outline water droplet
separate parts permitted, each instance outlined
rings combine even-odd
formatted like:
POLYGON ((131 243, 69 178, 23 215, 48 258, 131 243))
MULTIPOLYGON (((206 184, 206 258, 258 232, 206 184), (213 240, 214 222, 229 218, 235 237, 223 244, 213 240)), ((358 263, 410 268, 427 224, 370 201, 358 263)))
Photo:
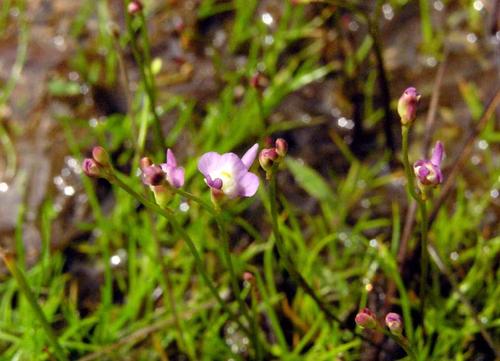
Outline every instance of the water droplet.
POLYGON ((489 145, 487 141, 485 140, 480 140, 478 143, 478 148, 482 150, 483 150, 487 149, 489 145))
POLYGON ((9 186, 8 184, 4 182, 0 182, 0 192, 4 193, 8 191, 9 190, 9 186))
POLYGON ((264 43, 267 45, 272 45, 274 42, 274 37, 271 35, 266 35, 264 39, 264 43))
POLYGON ((425 60, 425 64, 429 67, 435 67, 437 65, 437 61, 436 58, 432 57, 427 57, 425 60))
POLYGON ((348 119, 344 117, 340 117, 337 121, 338 126, 342 128, 345 128, 350 130, 354 128, 354 122, 350 119, 348 119))
POLYGON ((186 202, 182 202, 179 206, 180 211, 183 212, 188 212, 190 208, 189 204, 186 202))
POLYGON ((74 169, 80 166, 78 162, 75 158, 68 156, 65 157, 65 162, 70 168, 74 169))
POLYGON ((490 196, 495 199, 499 197, 499 191, 498 189, 494 189, 490 191, 490 196))
POLYGON ((471 162, 473 165, 477 165, 479 164, 481 159, 480 158, 479 156, 475 155, 471 157, 471 162))
POLYGON ((68 79, 72 81, 77 81, 79 79, 79 75, 78 72, 72 71, 68 73, 68 79))
POLYGON ((331 115, 336 118, 341 117, 341 113, 340 109, 339 109, 335 107, 333 107, 330 112, 331 112, 331 115))
POLYGON ((481 0, 477 0, 473 2, 473 6, 475 10, 480 11, 484 8, 484 5, 482 1, 481 0))
POLYGON ((53 181, 55 185, 59 187, 63 185, 64 184, 64 180, 61 176, 57 176, 53 178, 53 181))
POLYGON ((467 41, 471 43, 475 43, 476 42, 478 38, 477 37, 474 33, 468 33, 466 37, 467 41))
POLYGON ((71 175, 71 171, 70 169, 65 167, 65 169, 64 167, 61 171, 61 175, 64 177, 69 177, 71 175))
POLYGON ((75 194, 75 190, 74 187, 70 186, 66 186, 63 191, 65 195, 69 197, 69 196, 73 196, 75 194))
POLYGON ((270 13, 266 12, 267 13, 263 13, 261 17, 262 22, 268 26, 272 25, 274 21, 274 19, 272 15, 270 13))
POLYGON ((90 118, 88 122, 90 127, 95 128, 98 124, 98 120, 95 118, 90 118))
POLYGON ((353 21, 350 21, 348 25, 348 29, 353 32, 357 32, 355 31, 359 30, 359 25, 356 21, 352 20, 353 21))
POLYGON ((122 261, 119 255, 113 255, 112 257, 111 255, 110 261, 113 266, 118 266, 121 262, 122 261))
POLYGON ((302 114, 300 118, 301 122, 306 123, 304 124, 309 124, 311 121, 311 116, 308 114, 302 114))
POLYGON ((489 320, 488 319, 486 316, 482 316, 481 318, 480 316, 480 320, 483 324, 487 324, 489 320))
POLYGON ((84 84, 80 86, 80 92, 83 96, 84 95, 88 94, 90 89, 88 85, 86 84, 84 84))
POLYGON ((442 1, 438 0, 436 0, 435 2, 434 0, 433 6, 436 11, 442 11, 444 8, 444 3, 442 1))
POLYGON ((371 203, 369 199, 363 199, 361 202, 361 207, 367 209, 370 207, 371 203))
POLYGON ((20 13, 20 11, 18 7, 12 7, 9 12, 10 16, 14 17, 18 17, 20 13))
POLYGON ((53 43, 58 50, 60 51, 64 51, 66 48, 65 40, 63 36, 59 35, 58 35, 53 38, 53 43))
POLYGON ((383 14, 386 19, 390 21, 391 20, 392 20, 394 16, 394 12, 392 6, 389 4, 387 3, 382 6, 382 8, 383 14))
POLYGON ((369 244, 371 247, 376 248, 378 244, 377 240, 375 239, 371 239, 369 242, 369 244))
POLYGON ((459 254, 455 251, 450 254, 450 259, 454 261, 458 260, 459 254))

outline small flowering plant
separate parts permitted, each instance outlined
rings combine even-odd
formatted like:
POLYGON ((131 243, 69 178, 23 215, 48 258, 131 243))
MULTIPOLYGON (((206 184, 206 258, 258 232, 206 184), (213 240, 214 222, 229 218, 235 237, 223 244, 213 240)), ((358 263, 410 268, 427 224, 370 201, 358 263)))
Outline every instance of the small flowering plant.
POLYGON ((199 171, 204 175, 206 184, 210 187, 214 196, 220 196, 225 195, 229 198, 244 197, 252 197, 257 191, 259 184, 259 179, 256 174, 248 171, 256 158, 259 146, 255 144, 243 155, 241 159, 234 153, 230 153, 220 154, 216 152, 210 152, 206 153, 199 159, 198 166, 199 171))

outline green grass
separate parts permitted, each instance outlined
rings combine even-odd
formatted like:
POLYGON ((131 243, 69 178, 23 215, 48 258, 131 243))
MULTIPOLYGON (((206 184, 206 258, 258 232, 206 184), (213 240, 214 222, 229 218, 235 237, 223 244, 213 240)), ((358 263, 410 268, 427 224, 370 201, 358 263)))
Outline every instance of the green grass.
MULTIPOLYGON (((197 10, 197 22, 226 13, 228 37, 225 49, 212 48, 210 55, 221 90, 204 101, 160 87, 150 90, 141 78, 131 94, 128 114, 111 114, 91 127, 81 107, 72 114, 51 114, 67 145, 69 155, 81 162, 93 145, 103 145, 112 156, 115 167, 123 171, 123 179, 130 188, 152 202, 152 195, 137 175, 138 161, 143 155, 163 163, 164 151, 155 140, 155 120, 151 104, 155 105, 159 118, 174 114, 175 121, 162 141, 174 149, 186 171, 186 190, 210 204, 210 193, 196 167, 198 158, 206 151, 235 152, 240 155, 248 145, 279 135, 294 139, 303 131, 332 128, 330 139, 339 160, 323 159, 315 164, 338 164, 326 171, 304 161, 307 150, 295 146, 278 170, 277 223, 284 247, 278 250, 268 181, 255 164, 252 169, 260 174, 261 184, 256 197, 229 201, 220 214, 228 234, 217 228, 217 218, 198 203, 173 194, 169 208, 202 257, 203 266, 226 305, 221 307, 201 276, 184 235, 166 219, 117 186, 110 186, 104 202, 95 181, 81 175, 81 193, 86 196, 89 215, 75 225, 82 237, 61 249, 51 249, 52 228, 60 215, 55 208, 56 196, 48 194, 37 214, 41 252, 36 264, 26 266, 24 236, 27 210, 24 204, 19 211, 14 243, 17 265, 70 360, 176 360, 180 353, 190 360, 309 360, 362 360, 368 344, 352 332, 373 337, 353 324, 358 309, 369 306, 382 319, 384 302, 403 315, 405 334, 421 360, 468 360, 488 350, 480 331, 498 340, 500 321, 498 305, 500 237, 496 217, 500 179, 497 155, 500 135, 492 118, 478 138, 489 142, 461 169, 451 199, 441 208, 428 234, 432 250, 425 325, 428 337, 424 339, 419 313, 419 277, 417 253, 419 238, 417 230, 410 239, 408 263, 401 274, 397 258, 407 209, 402 164, 392 165, 382 135, 376 137, 375 148, 364 158, 355 154, 335 127, 328 127, 329 118, 323 115, 304 122, 301 114, 276 121, 272 116, 297 92, 308 86, 359 78, 365 98, 364 118, 368 132, 379 133, 382 116, 371 35, 353 39, 341 35, 341 16, 325 6, 311 15, 307 6, 283 2, 271 28, 260 22, 261 6, 258 1, 202 1, 197 10), (83 281, 65 269, 74 261, 76 253, 95 277, 96 289, 84 305, 83 281), (248 321, 237 302, 223 251, 226 235, 229 239, 232 262, 251 321, 257 319, 255 326, 248 321), (288 267, 294 267, 343 325, 331 320, 303 287, 299 287, 288 267), (270 85, 261 93, 249 87, 248 79, 262 67, 270 85), (336 32, 336 46, 349 46, 352 50, 328 57, 328 31, 336 32), (229 315, 234 312, 245 328, 258 330, 256 344, 229 315), (247 60, 237 67, 228 60, 238 54, 245 54, 247 60), (395 285, 394 299, 383 299, 391 282, 395 285), (254 275, 253 283, 242 280, 246 270, 254 275), (288 253, 291 265, 278 256, 278 251, 288 253)), ((115 18, 106 1, 85 0, 72 23, 70 35, 76 40, 88 31, 85 24, 94 21, 98 26, 92 44, 75 51, 68 63, 87 85, 112 85, 121 81, 120 60, 131 70, 130 33, 124 29, 114 38, 108 22, 115 18), (96 48, 107 52, 108 56, 95 56, 96 48)), ((6 272, 0 284, 0 360, 57 360, 55 349, 17 280, 6 272)), ((24 1, 9 0, 0 9, 0 24, 17 24, 20 30, 16 64, 7 80, 1 84, 0 109, 6 104, 25 64, 31 22, 24 18, 24 1), (16 19, 9 18, 6 8, 18 5, 22 15, 16 19)), ((462 115, 476 123, 484 110, 487 98, 473 78, 454 85, 468 114, 462 115)), ((52 101, 78 99, 78 83, 55 74, 46 85, 47 97, 52 101)), ((1 157, 6 159, 6 178, 16 173, 15 143, 0 122, 1 157)), ((432 26, 429 6, 420 1, 421 24, 425 42, 437 42, 431 35, 445 32, 432 26)), ((439 125, 435 138, 442 138, 448 150, 463 139, 461 133, 439 125)), ((145 71, 146 77, 159 77, 172 70, 157 60, 145 71)), ((159 2, 146 1, 146 19, 164 15, 159 2)), ((133 19, 139 51, 146 51, 140 20, 133 19)), ((440 108, 438 122, 456 109, 440 108)), ((411 139, 418 144, 422 135, 418 124, 411 139)), ((408 5, 394 2, 395 16, 408 5)), ((335 104, 350 103, 337 92, 335 104)), ((445 163, 448 167, 456 156, 450 153, 445 163)), ((420 112, 418 122, 423 123, 425 116, 420 112)), ((395 100, 400 89, 393 88, 395 100)), ((351 104, 341 110, 348 114, 351 104)), ((418 158, 410 153, 410 162, 418 158)))

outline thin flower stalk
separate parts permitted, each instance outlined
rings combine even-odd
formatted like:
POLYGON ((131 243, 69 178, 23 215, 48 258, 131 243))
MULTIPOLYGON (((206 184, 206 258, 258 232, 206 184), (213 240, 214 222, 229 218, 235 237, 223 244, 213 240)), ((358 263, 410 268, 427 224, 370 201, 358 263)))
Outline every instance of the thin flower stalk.
MULTIPOLYGON (((146 27, 146 21, 142 9, 138 12, 141 23, 140 29, 144 46, 144 51, 140 51, 135 31, 132 25, 132 17, 127 10, 125 13, 127 30, 129 34, 132 52, 135 59, 139 66, 140 73, 146 95, 149 100, 148 102, 151 114, 153 115, 154 125, 154 140, 159 150, 160 149, 165 148, 163 133, 159 116, 157 111, 156 92, 156 88, 154 78, 151 68, 150 45, 146 27)), ((123 0, 126 8, 129 4, 129 0, 123 0)))
POLYGON ((425 339, 426 332, 425 329, 425 303, 427 288, 427 281, 429 264, 428 243, 428 220, 425 191, 422 187, 420 194, 417 194, 415 185, 416 177, 413 168, 410 164, 409 159, 409 148, 408 144, 409 130, 416 116, 416 108, 420 95, 416 92, 415 88, 408 88, 403 94, 398 103, 398 111, 401 117, 402 129, 402 148, 403 162, 407 183, 407 191, 409 195, 409 199, 413 198, 417 202, 421 217, 420 227, 421 233, 421 252, 420 263, 421 267, 420 282, 420 313, 422 320, 422 331, 425 339))

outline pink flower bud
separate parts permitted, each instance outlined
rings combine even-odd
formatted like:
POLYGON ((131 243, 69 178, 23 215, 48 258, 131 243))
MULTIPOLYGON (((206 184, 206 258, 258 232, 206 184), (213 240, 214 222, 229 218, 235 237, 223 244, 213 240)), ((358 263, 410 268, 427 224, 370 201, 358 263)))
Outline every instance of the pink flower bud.
POLYGON ((402 319, 400 315, 396 313, 388 313, 385 318, 385 321, 386 325, 389 329, 394 335, 402 335, 403 329, 403 324, 402 319))
POLYGON ((90 177, 101 177, 102 175, 102 169, 100 165, 93 159, 89 158, 85 158, 82 164, 82 169, 85 174, 90 177))
POLYGON ((375 329, 377 326, 377 322, 375 314, 369 309, 368 308, 364 308, 355 316, 355 321, 357 325, 363 328, 370 329, 375 329))
POLYGON ((92 156, 95 161, 96 162, 100 165, 104 167, 108 167, 111 166, 111 161, 109 155, 105 149, 103 147, 99 146, 95 146, 92 150, 92 156))
POLYGON ((244 272, 243 277, 244 281, 246 281, 250 283, 252 283, 253 282, 255 278, 253 274, 252 273, 247 271, 248 272, 244 272))
POLYGON ((249 83, 251 84, 249 85, 259 91, 264 91, 267 86, 268 86, 269 82, 269 81, 265 75, 260 72, 256 72, 250 79, 249 83))
POLYGON ((416 117, 416 110, 418 102, 421 96, 414 87, 408 87, 404 92, 398 101, 398 105, 397 109, 403 125, 411 125, 414 121, 416 117))
POLYGON ((142 3, 138 0, 132 0, 128 5, 127 10, 130 15, 134 15, 142 11, 143 7, 142 3))
POLYGON ((278 154, 274 148, 265 148, 260 152, 259 157, 259 162, 262 168, 267 172, 271 170, 274 163, 279 157, 278 154))
POLYGON ((277 154, 281 157, 285 157, 287 153, 288 149, 288 144, 286 140, 282 138, 278 138, 275 143, 275 149, 277 154))
POLYGON ((146 157, 143 157, 140 161, 139 165, 141 170, 143 170, 148 167, 153 165, 153 163, 150 158, 146 157))

